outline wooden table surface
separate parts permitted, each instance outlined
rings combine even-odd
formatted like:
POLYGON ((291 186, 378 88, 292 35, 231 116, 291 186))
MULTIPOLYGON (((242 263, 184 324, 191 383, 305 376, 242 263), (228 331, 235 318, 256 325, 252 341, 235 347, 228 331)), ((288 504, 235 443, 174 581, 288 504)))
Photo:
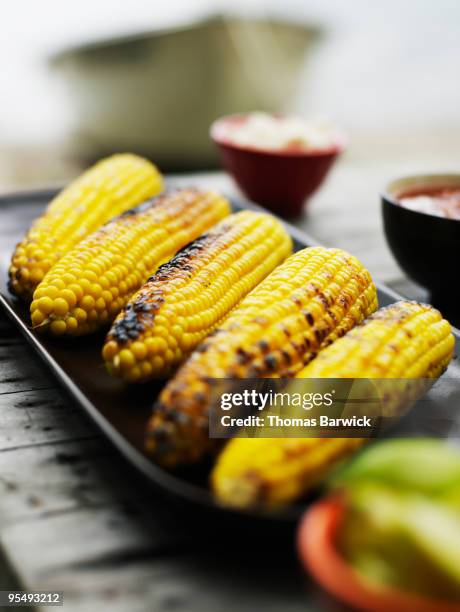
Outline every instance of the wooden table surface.
MULTIPOLYGON (((65 610, 92 612, 103 610, 130 612, 155 611, 225 612, 230 611, 300 612, 333 609, 307 582, 299 568, 295 555, 293 530, 273 533, 268 529, 262 538, 247 527, 229 535, 224 524, 211 524, 177 508, 146 487, 65 395, 12 325, 0 314, 0 589, 59 590, 65 593, 65 610)), ((349 249, 369 266, 374 276, 413 296, 418 295, 417 290, 403 279, 387 250, 381 231, 377 195, 380 185, 361 180, 363 170, 344 164, 331 178, 327 186, 312 203, 309 213, 297 222, 319 241, 349 249)), ((230 193, 234 187, 220 174, 179 178, 181 182, 217 186, 230 193)))

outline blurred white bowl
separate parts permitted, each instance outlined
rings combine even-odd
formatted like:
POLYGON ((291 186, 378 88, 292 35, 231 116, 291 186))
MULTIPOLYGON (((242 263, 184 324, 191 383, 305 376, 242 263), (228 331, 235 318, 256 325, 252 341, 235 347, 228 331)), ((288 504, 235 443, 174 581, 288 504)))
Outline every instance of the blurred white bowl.
POLYGON ((215 152, 208 136, 209 126, 214 119, 225 114, 255 110, 284 111, 289 109, 302 73, 306 51, 319 32, 310 26, 276 20, 214 17, 187 26, 103 41, 63 51, 53 57, 51 62, 66 82, 75 113, 77 151, 82 157, 93 158, 118 150, 132 150, 149 156, 166 168, 200 168, 215 162, 215 152))

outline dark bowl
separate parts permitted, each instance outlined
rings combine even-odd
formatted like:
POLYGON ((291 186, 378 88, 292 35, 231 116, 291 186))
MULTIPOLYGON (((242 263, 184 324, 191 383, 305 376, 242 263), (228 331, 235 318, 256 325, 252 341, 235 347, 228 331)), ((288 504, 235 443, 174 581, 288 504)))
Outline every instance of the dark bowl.
POLYGON ((431 295, 431 302, 441 310, 443 314, 458 326, 460 319, 460 285, 459 281, 460 227, 460 220, 443 218, 405 208, 399 205, 397 199, 400 194, 425 190, 429 191, 441 188, 460 188, 460 174, 424 175, 402 178, 390 183, 381 197, 384 228, 386 238, 396 260, 406 274, 417 283, 428 290, 431 295))
POLYGON ((217 120, 211 127, 211 136, 218 148, 223 166, 234 179, 242 191, 249 199, 286 218, 297 216, 301 214, 305 202, 318 188, 325 178, 337 156, 342 152, 345 146, 344 136, 338 134, 334 145, 327 149, 315 150, 288 150, 262 149, 236 144, 229 139, 225 128, 228 123, 237 123, 245 120, 247 115, 231 115, 217 120))

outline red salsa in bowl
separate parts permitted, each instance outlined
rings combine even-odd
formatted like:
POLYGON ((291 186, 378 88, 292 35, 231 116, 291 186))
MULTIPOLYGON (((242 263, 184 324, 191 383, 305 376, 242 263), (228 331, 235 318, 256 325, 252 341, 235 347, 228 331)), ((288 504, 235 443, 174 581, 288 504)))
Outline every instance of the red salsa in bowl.
POLYGON ((397 194, 396 199, 400 206, 412 210, 444 218, 460 220, 460 187, 456 188, 444 187, 445 188, 418 189, 404 192, 397 194))

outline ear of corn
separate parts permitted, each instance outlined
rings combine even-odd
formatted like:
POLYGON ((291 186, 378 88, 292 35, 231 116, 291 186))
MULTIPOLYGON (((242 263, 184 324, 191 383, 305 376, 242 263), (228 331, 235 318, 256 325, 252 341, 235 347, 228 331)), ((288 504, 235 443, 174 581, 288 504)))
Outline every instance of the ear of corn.
MULTIPOLYGON (((407 387, 396 384, 394 395, 389 397, 383 405, 386 415, 397 415, 403 405, 409 405, 427 386, 414 384, 423 379, 439 377, 447 366, 452 356, 454 340, 449 323, 432 307, 412 302, 401 302, 382 309, 320 353, 317 358, 297 374, 297 378, 354 378, 407 379, 407 387)), ((303 495, 335 466, 337 461, 353 453, 369 439, 359 438, 250 438, 236 437, 229 442, 220 455, 211 477, 213 489, 219 500, 228 505, 244 507, 257 503, 279 504, 291 501, 303 495)), ((376 379, 376 386, 381 382, 385 396, 391 387, 376 379)))
POLYGON ((153 377, 166 376, 173 368, 177 367, 205 336, 215 328, 230 312, 236 304, 292 252, 292 241, 281 223, 269 214, 245 211, 230 216, 182 250, 170 261, 162 266, 132 298, 117 318, 108 336, 103 352, 109 371, 129 381, 141 381, 153 377))
POLYGON ((369 273, 356 258, 340 250, 316 247, 302 250, 289 258, 273 272, 244 299, 218 329, 203 341, 162 392, 148 427, 146 448, 161 463, 168 466, 198 461, 214 445, 208 436, 208 415, 211 389, 209 379, 293 376, 321 350, 373 312, 377 306, 376 290, 369 273))
POLYGON ((162 177, 154 165, 142 158, 129 154, 119 154, 100 161, 68 186, 50 203, 44 214, 35 221, 27 234, 15 249, 9 270, 9 285, 12 292, 26 299, 31 299, 33 292, 53 265, 75 245, 110 219, 160 192, 163 187, 162 177))
POLYGON ((211 475, 211 486, 218 500, 228 506, 246 508, 256 504, 264 504, 274 506, 288 503, 303 495, 320 482, 323 477, 344 458, 348 456, 364 445, 365 439, 356 438, 237 438, 229 441, 220 454, 211 475))
POLYGON ((111 322, 125 305, 131 296, 161 264, 168 260, 182 247, 230 213, 230 205, 223 197, 211 192, 203 192, 193 189, 185 189, 159 198, 136 209, 124 213, 81 242, 58 262, 49 272, 34 292, 31 313, 32 325, 42 330, 47 330, 56 335, 80 335, 90 333, 111 322))

